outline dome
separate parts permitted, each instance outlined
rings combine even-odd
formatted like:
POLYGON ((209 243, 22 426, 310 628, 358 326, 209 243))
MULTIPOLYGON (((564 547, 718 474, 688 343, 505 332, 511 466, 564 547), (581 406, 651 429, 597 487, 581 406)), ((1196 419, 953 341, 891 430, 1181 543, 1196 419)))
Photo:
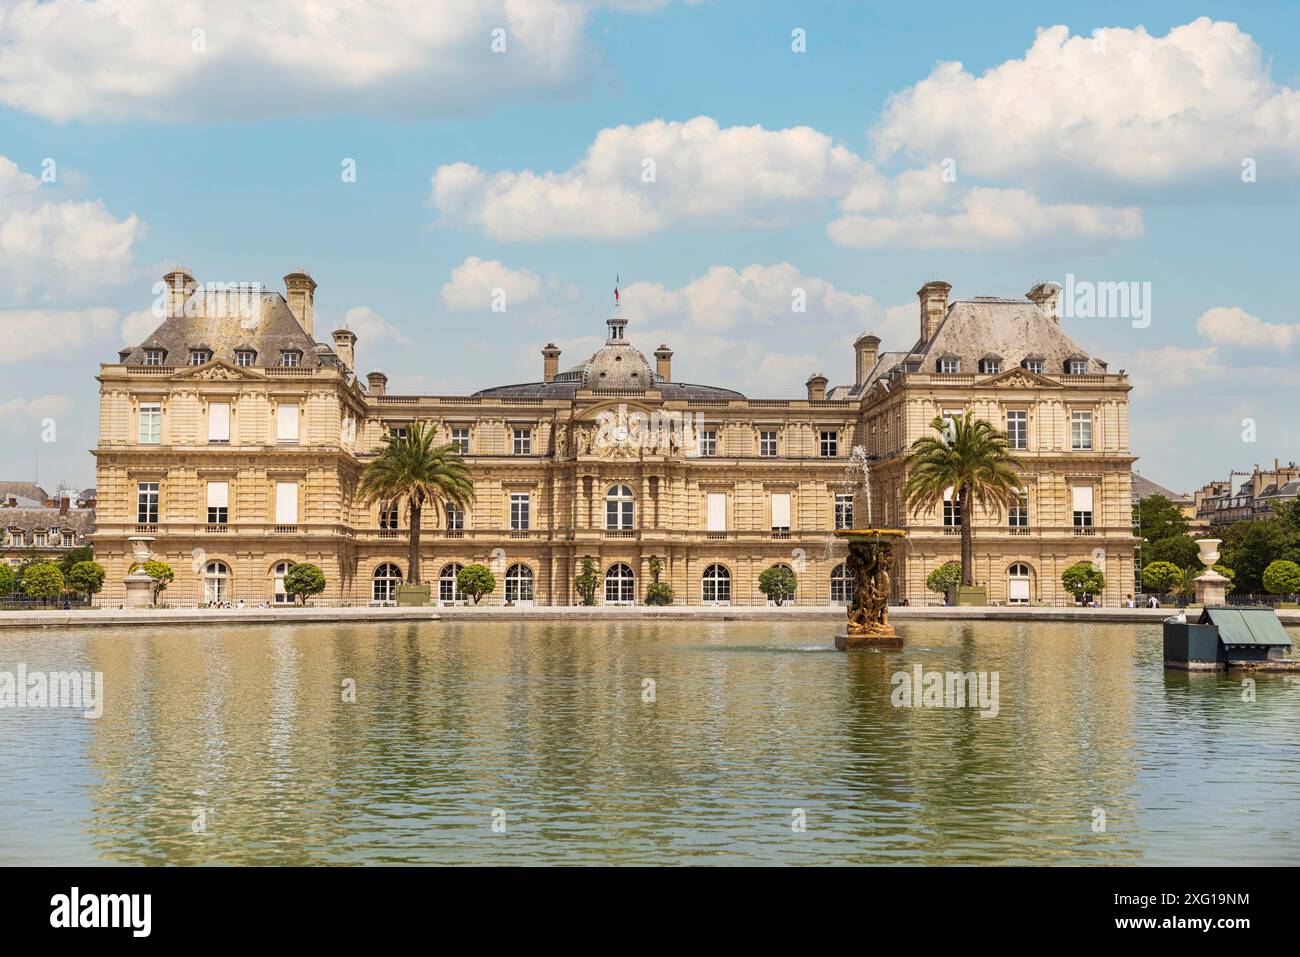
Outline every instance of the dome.
POLYGON ((655 380, 654 372, 645 357, 639 350, 624 342, 608 343, 591 356, 583 368, 582 381, 584 389, 636 389, 643 390, 653 387, 655 380))

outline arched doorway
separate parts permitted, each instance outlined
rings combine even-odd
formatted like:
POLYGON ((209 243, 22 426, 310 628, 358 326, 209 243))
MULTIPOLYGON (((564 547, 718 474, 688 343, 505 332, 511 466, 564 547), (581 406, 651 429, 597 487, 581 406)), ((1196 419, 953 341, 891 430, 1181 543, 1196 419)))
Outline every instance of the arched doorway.
POLYGON ((607 571, 605 577, 605 604, 616 604, 629 605, 635 602, 635 583, 632 569, 627 564, 618 563, 611 566, 607 571))
POLYGON ((402 573, 398 565, 394 563, 383 563, 375 569, 372 579, 372 603, 388 605, 396 603, 397 586, 402 583, 402 573))
POLYGON ((224 562, 214 561, 206 563, 204 570, 204 604, 222 604, 228 602, 230 597, 230 570, 224 562))
POLYGON ((285 592, 284 583, 285 576, 295 563, 287 560, 277 563, 273 568, 273 604, 277 605, 292 604, 293 598, 285 592))
POLYGON ((729 604, 731 599, 731 573, 725 566, 719 563, 715 563, 708 566, 705 570, 702 577, 702 599, 705 604, 729 604))
POLYGON ((843 604, 847 605, 850 599, 852 586, 850 577, 845 564, 841 563, 832 569, 830 577, 830 602, 837 604, 843 604))
POLYGON ((445 605, 457 605, 464 604, 465 600, 459 589, 457 576, 464 566, 457 563, 450 563, 443 566, 440 572, 438 581, 439 593, 439 603, 445 605))
POLYGON ((528 565, 517 563, 508 567, 505 578, 505 588, 504 592, 506 602, 515 604, 524 603, 531 603, 533 599, 533 571, 528 565))
POLYGON ((1032 585, 1032 573, 1028 565, 1024 563, 1013 563, 1008 570, 1008 604, 1027 604, 1031 601, 1032 585))

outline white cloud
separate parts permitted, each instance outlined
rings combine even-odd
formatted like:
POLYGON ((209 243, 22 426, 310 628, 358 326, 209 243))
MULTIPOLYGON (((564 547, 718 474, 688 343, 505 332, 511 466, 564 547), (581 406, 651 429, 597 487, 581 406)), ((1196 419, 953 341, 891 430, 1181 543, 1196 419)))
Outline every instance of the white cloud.
POLYGON ((482 312, 491 310, 500 290, 504 292, 504 308, 508 310, 537 299, 541 288, 541 278, 535 273, 526 269, 511 269, 498 260, 484 260, 471 255, 452 271, 450 280, 442 286, 440 295, 444 304, 451 312, 482 312))
POLYGON ((1300 166, 1300 91, 1272 83, 1258 44, 1235 24, 1202 18, 1153 38, 1144 28, 1107 28, 1095 37, 1071 36, 1064 25, 1041 30, 1023 58, 1006 61, 976 77, 956 62, 941 62, 927 78, 893 97, 874 133, 878 157, 956 158, 960 169, 977 176, 1010 177, 1023 184, 1070 183, 1078 176, 1135 184, 1164 183, 1192 174, 1212 173, 1227 182, 1238 182, 1243 158, 1277 157, 1289 170, 1300 166))
POLYGON ((145 118, 172 123, 221 117, 310 112, 378 111, 409 115, 468 109, 521 95, 544 96, 581 88, 598 59, 584 35, 592 7, 650 8, 659 1, 601 3, 596 0, 378 0, 368 3, 329 4, 313 0, 265 0, 254 5, 216 0, 138 0, 123 4, 85 3, 80 0, 16 0, 0 17, 0 102, 58 121, 145 118), (504 52, 493 52, 493 29, 504 29, 504 52))
POLYGON ((78 310, 0 310, 0 339, 5 345, 0 351, 0 363, 11 364, 48 356, 67 356, 78 348, 112 336, 119 328, 119 313, 111 308, 90 308, 78 310))
POLYGON ((1214 307, 1202 314, 1196 322, 1197 332, 1206 340, 1217 345, 1226 345, 1283 350, 1287 350, 1300 339, 1300 325, 1268 323, 1238 307, 1214 307))
POLYGON ((411 341, 398 328, 368 306, 355 306, 347 310, 342 324, 357 336, 353 362, 355 369, 361 369, 363 365, 362 356, 371 356, 388 351, 388 347, 406 345, 411 341))
POLYGON ((14 162, 0 155, 0 276, 14 301, 48 301, 56 296, 63 300, 94 291, 105 285, 120 285, 132 278, 134 243, 143 236, 144 227, 133 214, 120 220, 109 213, 101 201, 58 200, 47 197, 47 188, 36 177, 22 172, 14 162))
POLYGON ((161 325, 162 321, 151 309, 132 311, 124 317, 121 324, 121 341, 124 346, 135 346, 140 344, 161 325))
POLYGON ((0 423, 7 425, 24 422, 37 422, 47 417, 57 417, 65 414, 73 408, 72 400, 64 394, 48 394, 31 399, 15 398, 0 403, 0 423))

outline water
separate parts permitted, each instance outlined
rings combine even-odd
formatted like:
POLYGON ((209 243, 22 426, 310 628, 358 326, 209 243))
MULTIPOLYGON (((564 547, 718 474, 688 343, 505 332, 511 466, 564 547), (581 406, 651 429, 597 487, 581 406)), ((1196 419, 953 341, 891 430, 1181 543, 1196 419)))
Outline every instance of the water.
POLYGON ((822 863, 1277 864, 1297 859, 1294 823, 1300 804, 1300 682, 1283 675, 1258 675, 1255 702, 1243 702, 1241 678, 1163 670, 1158 627, 1123 625, 921 622, 899 626, 907 644, 901 652, 843 654, 829 650, 834 623, 687 622, 601 623, 421 623, 0 634, 0 668, 85 668, 104 672, 108 702, 99 721, 69 710, 0 710, 0 861, 9 864, 136 863, 822 863), (928 669, 1000 672, 1000 714, 984 719, 974 710, 892 708, 890 675, 917 663, 928 669), (341 701, 344 679, 356 680, 356 704, 341 701), (644 680, 654 679, 655 702, 643 702, 644 680), (1105 832, 1093 831, 1095 808, 1105 812, 1105 832), (494 813, 504 813, 505 833, 493 832, 494 813), (800 809, 808 829, 791 829, 800 809))

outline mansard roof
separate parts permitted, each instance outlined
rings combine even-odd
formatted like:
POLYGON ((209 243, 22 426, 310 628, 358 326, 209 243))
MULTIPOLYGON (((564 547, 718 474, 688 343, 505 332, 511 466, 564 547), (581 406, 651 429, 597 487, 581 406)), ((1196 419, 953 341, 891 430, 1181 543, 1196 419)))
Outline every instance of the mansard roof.
POLYGON ((928 365, 927 360, 955 357, 968 362, 972 370, 982 356, 993 352, 1016 364, 1027 358, 1042 359, 1050 370, 1063 369, 1067 359, 1087 359, 1089 373, 1105 372, 1106 363, 1089 355, 1066 334, 1058 322, 1046 314, 1040 306, 1031 301, 988 297, 954 301, 930 341, 916 343, 912 354, 928 365))

